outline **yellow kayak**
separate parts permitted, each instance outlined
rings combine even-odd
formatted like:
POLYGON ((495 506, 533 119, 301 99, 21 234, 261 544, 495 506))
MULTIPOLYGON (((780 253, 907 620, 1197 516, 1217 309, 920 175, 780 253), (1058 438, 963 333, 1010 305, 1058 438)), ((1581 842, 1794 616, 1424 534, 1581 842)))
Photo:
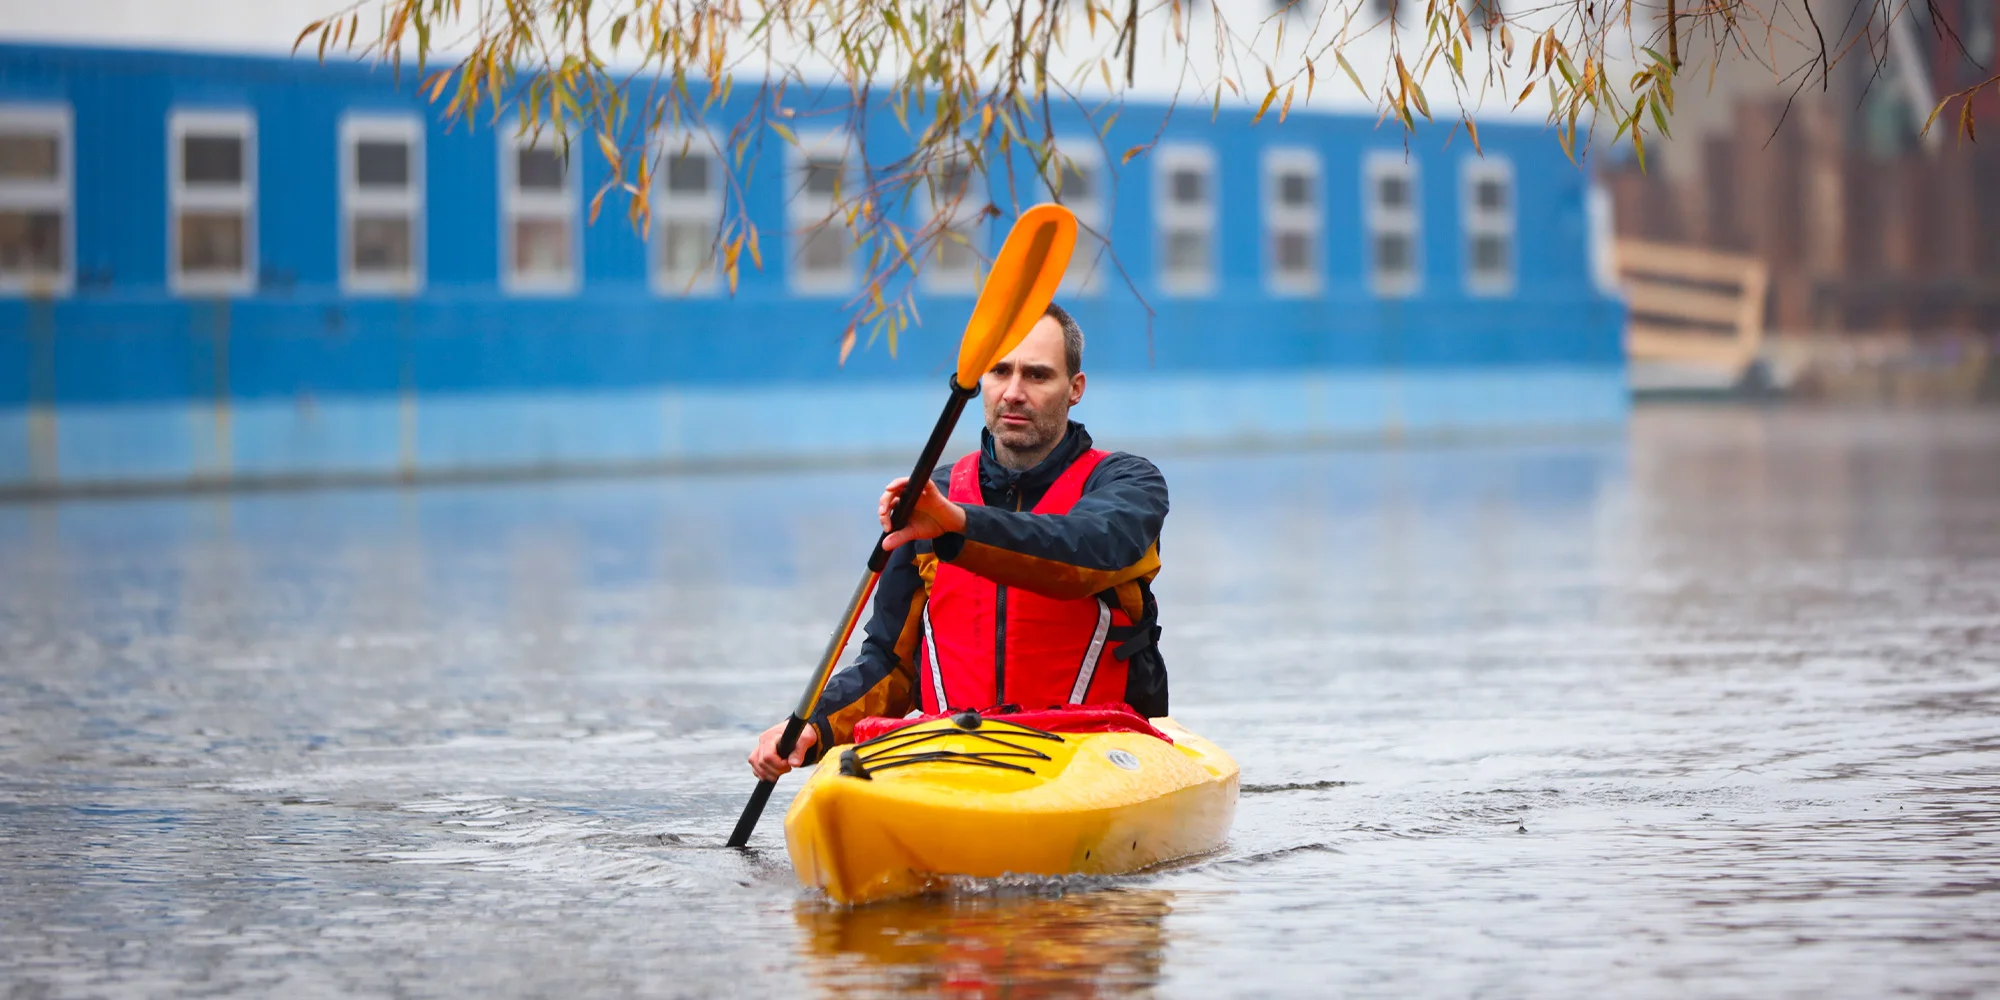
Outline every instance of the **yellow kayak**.
POLYGON ((1238 765, 1219 748, 1165 717, 1147 720, 1173 742, 1142 732, 1050 732, 971 713, 914 724, 830 755, 817 766, 789 808, 785 823, 789 853, 800 881, 840 903, 853 904, 925 892, 952 876, 1119 874, 1219 847, 1232 823, 1238 792, 1238 765))

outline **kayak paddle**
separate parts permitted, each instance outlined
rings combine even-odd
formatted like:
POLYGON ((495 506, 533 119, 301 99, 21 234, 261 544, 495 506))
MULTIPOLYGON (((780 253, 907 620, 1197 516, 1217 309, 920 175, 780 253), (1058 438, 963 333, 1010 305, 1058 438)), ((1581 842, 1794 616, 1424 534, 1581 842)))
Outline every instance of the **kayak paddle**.
MULTIPOLYGON (((1046 311, 1064 274, 1076 241, 1077 223, 1070 210, 1052 203, 1031 207, 1017 221, 991 268, 961 342, 957 368, 949 380, 950 396, 912 472, 891 518, 891 532, 905 527, 967 402, 978 394, 979 379, 993 363, 1016 347, 1046 311)), ((776 746, 780 758, 790 757, 801 732, 816 711, 823 690, 859 620, 890 554, 880 544, 890 532, 883 532, 870 552, 866 572, 857 586, 776 746)), ((776 783, 760 779, 728 841, 730 847, 745 847, 776 783)))

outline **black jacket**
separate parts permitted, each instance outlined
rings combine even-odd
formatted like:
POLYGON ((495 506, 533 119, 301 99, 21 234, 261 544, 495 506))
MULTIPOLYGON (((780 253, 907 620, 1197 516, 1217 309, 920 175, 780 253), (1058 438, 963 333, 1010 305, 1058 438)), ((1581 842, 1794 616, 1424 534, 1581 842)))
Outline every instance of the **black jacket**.
MULTIPOLYGON (((1093 445, 1084 425, 1071 420, 1063 441, 1036 467, 1018 473, 999 464, 990 433, 983 432, 979 469, 984 506, 966 506, 966 530, 904 545, 892 553, 879 582, 857 659, 831 677, 814 720, 822 747, 848 742, 854 723, 867 716, 901 717, 916 707, 917 654, 929 567, 938 559, 1000 583, 1060 600, 1104 595, 1149 633, 1128 660, 1127 703, 1152 718, 1168 712, 1167 675, 1158 646, 1144 640, 1157 637, 1157 607, 1149 584, 1159 571, 1158 541, 1169 504, 1165 479, 1151 461, 1126 453, 1111 453, 1090 473, 1078 503, 1064 516, 1027 513, 1075 458, 1093 445)), ((939 489, 949 492, 950 467, 939 468, 933 478, 939 489)))

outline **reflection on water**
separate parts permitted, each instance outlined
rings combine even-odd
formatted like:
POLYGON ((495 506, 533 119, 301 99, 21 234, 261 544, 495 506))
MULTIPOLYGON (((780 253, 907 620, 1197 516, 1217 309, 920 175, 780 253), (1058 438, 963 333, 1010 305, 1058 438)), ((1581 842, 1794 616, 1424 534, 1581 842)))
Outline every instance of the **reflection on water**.
POLYGON ((988 891, 896 901, 851 910, 808 901, 796 908, 813 982, 829 996, 1086 997, 1144 994, 1159 982, 1166 947, 1165 922, 1171 910, 1172 892, 1075 886, 1071 889, 988 891))
POLYGON ((2000 413, 1655 410, 1637 414, 1628 440, 1560 445, 1158 457, 1175 493, 1159 583, 1176 716, 1235 755, 1246 787, 1229 844, 1216 854, 1132 878, 1005 887, 842 914, 799 892, 778 840, 787 783, 748 853, 719 846, 752 783, 741 761, 751 735, 788 707, 859 567, 883 470, 442 489, 222 496, 0 507, 0 987, 9 995, 730 995, 897 994, 1859 996, 2000 994, 2000 643, 2000 413))

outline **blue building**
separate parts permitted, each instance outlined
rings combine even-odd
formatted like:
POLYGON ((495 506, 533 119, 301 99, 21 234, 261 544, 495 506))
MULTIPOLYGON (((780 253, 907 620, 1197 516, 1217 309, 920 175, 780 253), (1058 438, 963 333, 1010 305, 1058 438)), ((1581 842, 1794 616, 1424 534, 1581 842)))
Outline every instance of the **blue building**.
MULTIPOLYGON (((879 342, 838 360, 858 267, 845 243, 805 231, 829 173, 853 168, 835 131, 767 142, 742 194, 765 236, 765 268, 745 270, 734 296, 714 282, 708 244, 723 208, 721 169, 694 143, 661 174, 649 243, 614 209, 586 225, 587 203, 608 167, 585 142, 564 153, 504 128, 449 123, 417 95, 413 73, 299 60, 36 45, 0 45, 0 495, 210 483, 335 481, 907 455, 931 420, 977 281, 969 258, 940 258, 921 286, 922 325, 892 354, 879 342)), ((1080 117, 1058 140, 1079 165, 1063 199, 1116 246, 1123 273, 1081 248, 1062 298, 1087 332, 1090 391, 1077 414, 1107 446, 1229 445, 1618 428, 1627 414, 1621 306, 1593 280, 1587 178, 1538 126, 1483 126, 1484 156, 1430 128, 1411 138, 1370 118, 1307 114, 1253 128, 1246 113, 1174 115, 1154 152, 1124 165, 1098 154, 1153 140, 1165 108, 1128 107, 1100 145, 1080 117)), ((887 112, 870 127, 872 155, 899 130, 887 112)))

